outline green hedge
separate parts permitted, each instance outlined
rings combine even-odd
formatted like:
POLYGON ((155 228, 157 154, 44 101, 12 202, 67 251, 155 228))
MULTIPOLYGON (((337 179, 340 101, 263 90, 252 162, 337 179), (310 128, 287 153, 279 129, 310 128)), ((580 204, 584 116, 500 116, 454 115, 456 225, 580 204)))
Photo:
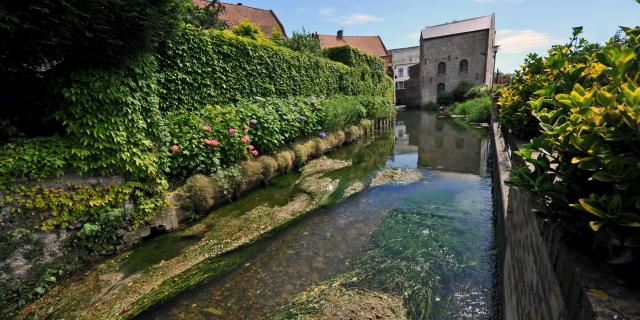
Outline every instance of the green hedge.
POLYGON ((159 79, 161 107, 164 111, 178 109, 194 110, 210 104, 220 104, 237 102, 245 98, 263 97, 330 96, 338 94, 350 95, 391 96, 393 88, 392 80, 383 73, 382 62, 379 58, 362 54, 354 55, 354 60, 363 61, 351 67, 312 55, 299 53, 270 43, 258 42, 236 36, 231 33, 211 30, 201 31, 185 29, 166 45, 166 49, 160 56, 161 75, 159 79))

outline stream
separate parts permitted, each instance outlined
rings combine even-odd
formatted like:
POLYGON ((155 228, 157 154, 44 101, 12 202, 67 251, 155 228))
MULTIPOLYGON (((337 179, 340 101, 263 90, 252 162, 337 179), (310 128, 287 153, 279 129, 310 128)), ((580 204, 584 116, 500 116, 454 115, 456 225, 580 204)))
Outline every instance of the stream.
MULTIPOLYGON (((244 259, 239 268, 153 307, 136 319, 268 319, 281 314, 288 301, 315 284, 340 276, 348 278, 344 285, 400 296, 410 319, 493 319, 497 313, 496 290, 495 250, 491 176, 487 171, 488 139, 482 129, 470 129, 450 119, 440 119, 433 113, 415 110, 398 111, 392 144, 384 139, 374 139, 368 146, 354 145, 342 148, 330 154, 329 158, 352 160, 354 165, 331 173, 332 177, 359 177, 370 180, 380 170, 387 168, 419 169, 423 176, 418 182, 407 184, 394 184, 368 188, 352 196, 315 210, 272 236, 237 251, 244 259)), ((258 196, 263 202, 270 198, 279 199, 278 192, 284 193, 293 173, 275 179, 273 185, 243 197, 238 202, 255 202, 258 196)), ((170 253, 177 244, 167 243, 147 249, 170 253)))

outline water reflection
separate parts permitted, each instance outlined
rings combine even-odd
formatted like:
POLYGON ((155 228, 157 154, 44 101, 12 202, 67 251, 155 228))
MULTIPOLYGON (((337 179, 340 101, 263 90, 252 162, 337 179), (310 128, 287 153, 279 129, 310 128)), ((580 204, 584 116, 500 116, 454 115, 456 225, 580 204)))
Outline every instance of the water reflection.
POLYGON ((417 165, 421 167, 452 172, 481 174, 486 166, 488 145, 488 139, 457 124, 454 120, 447 118, 438 118, 435 113, 413 110, 398 112, 396 130, 396 142, 393 162, 402 166, 411 167, 417 165))

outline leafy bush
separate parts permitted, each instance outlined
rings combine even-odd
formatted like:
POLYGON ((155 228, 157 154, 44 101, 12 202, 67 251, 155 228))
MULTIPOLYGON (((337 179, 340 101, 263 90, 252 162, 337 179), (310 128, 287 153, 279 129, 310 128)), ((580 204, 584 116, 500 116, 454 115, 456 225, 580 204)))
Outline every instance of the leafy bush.
POLYGON ((304 29, 300 32, 294 31, 291 37, 287 39, 283 39, 275 40, 279 45, 286 47, 294 51, 317 55, 321 54, 320 40, 312 33, 308 33, 304 29))
POLYGON ((79 231, 74 234, 74 240, 76 244, 92 253, 110 253, 115 252, 118 238, 117 230, 126 225, 125 220, 127 212, 124 208, 102 208, 94 215, 91 221, 85 223, 79 231))
POLYGON ((104 175, 115 174, 123 174, 129 179, 140 181, 151 181, 162 184, 163 174, 166 168, 166 127, 158 108, 155 59, 149 55, 144 55, 132 61, 127 67, 117 70, 86 69, 73 73, 63 90, 65 107, 56 115, 65 126, 67 137, 83 148, 82 163, 76 166, 79 173, 104 175))
POLYGON ((436 102, 438 106, 448 106, 454 103, 453 94, 452 96, 451 92, 441 92, 437 97, 436 102))
POLYGON ((592 58, 599 46, 591 43, 580 37, 582 27, 574 28, 574 32, 569 44, 553 46, 549 51, 549 57, 544 59, 536 54, 529 54, 525 60, 520 70, 516 71, 514 76, 509 86, 500 90, 500 122, 511 130, 517 136, 528 139, 534 137, 538 134, 539 120, 534 114, 529 101, 538 98, 541 94, 551 97, 557 92, 569 92, 577 82, 587 87, 596 79, 590 75, 599 72, 600 65, 592 64, 592 58), (572 66, 572 73, 561 70, 564 66, 572 66))
POLYGON ((239 24, 233 27, 231 30, 232 33, 238 36, 243 37, 257 41, 270 41, 265 35, 262 30, 258 25, 251 23, 247 18, 241 20, 239 24))
POLYGON ((608 254, 612 263, 625 263, 638 258, 640 243, 640 161, 640 89, 637 84, 640 74, 640 26, 633 29, 624 28, 627 38, 623 41, 613 39, 605 46, 582 51, 582 45, 575 40, 581 30, 577 29, 571 44, 564 46, 555 46, 544 62, 545 72, 551 78, 545 87, 535 92, 529 104, 534 115, 539 119, 541 128, 540 135, 517 153, 527 162, 533 166, 534 170, 524 167, 516 170, 510 184, 532 192, 546 201, 550 208, 548 213, 564 222, 570 229, 584 235, 589 228, 597 233, 594 238, 596 246, 608 254))
POLYGON ((488 122, 490 118, 491 112, 492 100, 488 95, 483 97, 476 98, 462 102, 459 102, 450 107, 450 112, 455 115, 464 115, 466 121, 475 123, 488 122))
POLYGON ((350 67, 332 62, 324 58, 298 53, 269 42, 258 42, 225 32, 210 30, 200 31, 185 29, 169 42, 159 61, 161 73, 158 80, 159 87, 160 107, 163 111, 180 109, 187 110, 195 110, 210 104, 225 104, 258 97, 267 97, 330 96, 338 94, 353 95, 391 96, 393 92, 392 80, 383 73, 382 62, 378 57, 362 54, 355 55, 355 61, 360 61, 357 67, 350 67))

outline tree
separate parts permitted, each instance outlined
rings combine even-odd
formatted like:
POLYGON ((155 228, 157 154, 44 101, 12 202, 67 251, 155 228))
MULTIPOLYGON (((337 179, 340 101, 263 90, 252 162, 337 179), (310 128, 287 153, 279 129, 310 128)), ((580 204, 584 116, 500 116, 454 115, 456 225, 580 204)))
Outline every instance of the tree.
POLYGON ((316 54, 320 54, 320 43, 318 38, 312 33, 308 33, 304 28, 299 32, 294 30, 292 37, 281 41, 281 45, 295 51, 306 53, 316 54))

